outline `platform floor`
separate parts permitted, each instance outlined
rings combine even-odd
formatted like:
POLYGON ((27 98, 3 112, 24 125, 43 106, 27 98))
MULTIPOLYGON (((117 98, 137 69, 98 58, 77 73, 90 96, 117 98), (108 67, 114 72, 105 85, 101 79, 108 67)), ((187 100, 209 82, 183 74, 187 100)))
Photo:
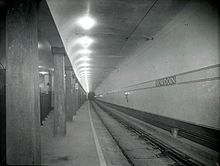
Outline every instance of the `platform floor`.
POLYGON ((89 102, 86 102, 78 111, 75 118, 73 122, 67 122, 67 133, 66 137, 53 137, 52 133, 53 119, 53 112, 50 113, 47 119, 41 128, 42 135, 41 138, 42 160, 42 165, 47 165, 70 166, 107 166, 128 166, 130 165, 112 138, 99 119, 94 111, 91 107, 89 102))

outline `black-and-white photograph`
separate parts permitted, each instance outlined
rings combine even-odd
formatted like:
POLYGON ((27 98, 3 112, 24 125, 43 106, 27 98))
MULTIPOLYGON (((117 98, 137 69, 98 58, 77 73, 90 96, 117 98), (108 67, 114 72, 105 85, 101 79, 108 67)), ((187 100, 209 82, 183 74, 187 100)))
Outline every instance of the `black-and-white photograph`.
POLYGON ((0 125, 1 149, 0 165, 73 166, 220 166, 220 16, 218 0, 0 0, 0 125))

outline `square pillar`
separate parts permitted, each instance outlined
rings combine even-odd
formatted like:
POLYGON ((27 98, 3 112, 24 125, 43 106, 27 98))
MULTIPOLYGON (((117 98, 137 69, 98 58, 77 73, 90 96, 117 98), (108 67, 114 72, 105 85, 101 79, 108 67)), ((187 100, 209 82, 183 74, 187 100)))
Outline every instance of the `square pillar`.
POLYGON ((72 78, 73 80, 71 88, 72 87, 71 89, 73 98, 72 97, 73 109, 73 119, 75 115, 76 117, 76 109, 77 111, 76 104, 76 92, 75 88, 76 78, 75 73, 73 73, 72 78))
POLYGON ((31 0, 7 0, 6 31, 6 56, 7 60, 6 79, 6 156, 8 165, 40 165, 40 115, 39 92, 38 54, 37 22, 37 1, 31 0))
POLYGON ((77 102, 78 104, 77 95, 77 79, 75 75, 73 75, 73 83, 72 87, 73 95, 73 116, 77 115, 76 114, 76 112, 78 108, 77 102))
POLYGON ((66 70, 66 80, 65 78, 66 82, 66 101, 65 99, 66 103, 66 113, 67 119, 68 121, 72 121, 73 119, 74 111, 73 94, 74 96, 73 91, 73 82, 74 80, 72 76, 73 74, 73 69, 72 71, 70 70, 66 70))
POLYGON ((62 47, 52 47, 52 53, 54 56, 54 99, 55 97, 54 104, 54 122, 53 135, 56 136, 65 136, 66 134, 66 121, 65 102, 65 86, 64 73, 65 75, 64 68, 65 67, 64 63, 65 49, 62 47))
POLYGON ((49 92, 51 99, 50 98, 51 102, 51 109, 54 109, 54 73, 51 69, 49 72, 49 80, 50 84, 49 88, 49 92))
POLYGON ((6 72, 5 68, 6 64, 6 2, 4 2, 0 0, 0 141, 1 139, 0 148, 0 157, 1 159, 0 164, 5 165, 6 165, 6 156, 5 158, 6 150, 6 143, 5 145, 6 139, 6 86, 5 88, 6 82, 6 72))
POLYGON ((77 112, 79 108, 79 84, 77 80, 75 82, 75 94, 74 92, 75 96, 74 94, 75 98, 75 107, 77 112))
POLYGON ((48 94, 49 92, 49 87, 50 89, 49 84, 49 74, 45 74, 44 77, 44 81, 45 93, 48 94))

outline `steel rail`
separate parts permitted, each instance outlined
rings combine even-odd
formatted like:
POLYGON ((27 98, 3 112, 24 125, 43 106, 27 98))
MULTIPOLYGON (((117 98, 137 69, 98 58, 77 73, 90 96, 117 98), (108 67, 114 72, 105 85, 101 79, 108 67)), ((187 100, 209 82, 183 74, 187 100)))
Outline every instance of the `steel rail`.
POLYGON ((127 160, 131 166, 136 166, 134 164, 124 150, 119 143, 115 137, 112 133, 108 126, 107 125, 104 121, 103 119, 96 109, 96 108, 93 103, 91 103, 92 107, 94 110, 96 114, 99 118, 104 126, 107 130, 117 145, 127 160))
MULTIPOLYGON (((120 123, 124 125, 128 130, 132 130, 142 139, 149 142, 149 141, 159 149, 162 153, 161 152, 161 157, 166 155, 170 157, 172 159, 180 166, 184 165, 187 166, 205 166, 205 165, 191 157, 178 150, 175 148, 168 145, 152 135, 148 133, 147 133, 132 123, 132 121, 127 121, 115 113, 108 111, 107 112, 107 108, 105 108, 99 104, 95 102, 100 108, 114 119, 115 119, 120 123)), ((96 107, 93 104, 92 102, 93 107, 96 107)), ((102 118, 99 115, 100 119, 102 118)), ((120 150, 122 148, 121 146, 120 150)), ((96 110, 95 108, 93 109, 96 110)))

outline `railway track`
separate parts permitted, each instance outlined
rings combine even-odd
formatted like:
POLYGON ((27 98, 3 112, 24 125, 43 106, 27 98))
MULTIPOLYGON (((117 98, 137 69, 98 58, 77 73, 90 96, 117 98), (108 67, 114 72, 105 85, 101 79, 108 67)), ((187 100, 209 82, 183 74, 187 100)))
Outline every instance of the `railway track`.
POLYGON ((172 166, 203 166, 205 165, 198 161, 176 149, 167 145, 158 139, 135 126, 132 121, 127 120, 117 113, 112 111, 108 111, 100 105, 96 103, 92 102, 92 106, 94 110, 98 116, 117 144, 128 161, 132 166, 172 166))

